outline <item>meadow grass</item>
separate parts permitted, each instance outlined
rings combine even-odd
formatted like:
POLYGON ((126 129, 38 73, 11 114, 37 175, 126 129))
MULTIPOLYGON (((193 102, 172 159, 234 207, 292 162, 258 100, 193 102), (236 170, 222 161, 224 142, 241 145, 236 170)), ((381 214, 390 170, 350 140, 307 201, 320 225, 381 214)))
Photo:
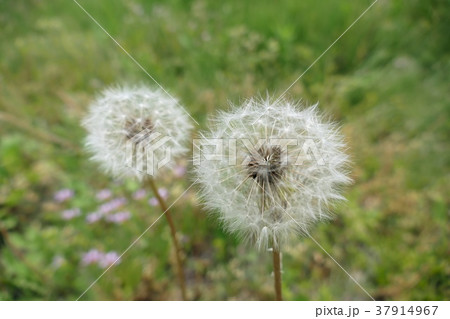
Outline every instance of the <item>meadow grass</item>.
MULTIPOLYGON (((294 99, 302 99, 310 104, 320 101, 320 108, 341 124, 354 165, 352 176, 356 183, 347 190, 348 202, 336 209, 336 219, 315 229, 313 235, 377 300, 448 299, 448 250, 450 96, 448 92, 450 12, 447 0, 420 1, 380 0, 287 94, 294 99)), ((134 182, 114 181, 103 175, 81 147, 85 133, 79 125, 90 101, 103 87, 117 83, 154 83, 123 51, 70 0, 47 1, 0 1, 0 300, 48 299, 75 300, 103 270, 95 266, 80 266, 80 256, 91 248, 121 252, 161 213, 145 201, 132 201, 132 194, 140 187, 134 182), (84 217, 99 206, 94 193, 105 188, 113 189, 114 196, 129 198, 126 208, 134 216, 122 225, 86 223, 84 217), (62 205, 54 202, 53 193, 65 187, 75 189, 75 197, 62 205), (66 221, 61 219, 60 211, 77 206, 84 212, 81 217, 66 221)), ((204 130, 209 115, 254 95, 279 95, 370 5, 371 1, 200 1, 93 1, 79 0, 82 4, 164 88, 178 97, 204 130)), ((189 296, 195 300, 273 299, 270 254, 258 253, 222 231, 221 226, 200 207, 194 188, 173 207, 184 250, 189 296)), ((160 300, 179 298, 170 250, 170 237, 167 227, 157 224, 86 295, 83 299, 160 300)), ((286 300, 340 300, 368 298, 309 238, 296 238, 283 257, 283 289, 286 300)), ((191 182, 189 174, 181 179, 169 174, 161 182, 170 192, 170 200, 175 200, 191 182)))

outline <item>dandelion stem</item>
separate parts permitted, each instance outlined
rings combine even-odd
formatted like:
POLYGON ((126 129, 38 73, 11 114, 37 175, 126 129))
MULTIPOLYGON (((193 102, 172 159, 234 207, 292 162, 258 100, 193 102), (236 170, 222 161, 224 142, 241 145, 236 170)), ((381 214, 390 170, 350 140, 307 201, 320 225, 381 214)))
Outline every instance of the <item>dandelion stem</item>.
POLYGON ((273 255, 274 275, 274 284, 276 296, 276 300, 278 301, 282 301, 283 300, 282 296, 281 275, 281 256, 280 252, 273 248, 273 255))
POLYGON ((175 247, 175 255, 176 259, 178 276, 179 284, 181 289, 182 299, 187 300, 185 279, 182 261, 181 255, 181 251, 176 235, 176 229, 170 212, 164 200, 159 193, 153 178, 148 178, 147 182, 154 194, 157 199, 160 206, 166 218, 169 225, 171 235, 173 243, 175 247))

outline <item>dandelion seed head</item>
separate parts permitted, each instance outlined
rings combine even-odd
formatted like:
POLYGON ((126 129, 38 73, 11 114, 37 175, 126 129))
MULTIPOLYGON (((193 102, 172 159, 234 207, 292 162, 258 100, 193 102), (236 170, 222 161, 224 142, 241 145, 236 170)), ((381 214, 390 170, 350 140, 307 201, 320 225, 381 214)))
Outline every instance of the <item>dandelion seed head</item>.
POLYGON ((235 233, 260 249, 265 249, 271 247, 279 249, 295 234, 306 234, 311 226, 317 222, 330 217, 330 209, 335 202, 342 199, 341 186, 350 183, 348 172, 349 159, 345 152, 345 143, 335 124, 328 122, 318 111, 317 105, 306 107, 300 103, 294 103, 284 99, 274 104, 268 100, 249 99, 241 107, 233 107, 231 111, 220 113, 212 122, 210 130, 202 134, 199 145, 210 145, 210 140, 221 140, 224 146, 211 160, 202 156, 202 151, 209 148, 200 149, 193 159, 197 164, 194 168, 201 187, 200 194, 206 207, 218 213, 220 220, 228 231, 235 233))
POLYGON ((136 168, 132 163, 138 161, 147 163, 148 147, 155 146, 152 150, 153 161, 155 168, 153 175, 157 174, 160 167, 155 166, 167 155, 167 150, 170 150, 171 161, 164 166, 169 167, 173 165, 172 160, 188 150, 186 146, 192 126, 187 115, 175 100, 160 90, 153 90, 140 85, 136 87, 115 87, 104 90, 91 104, 88 113, 82 123, 88 133, 85 143, 86 148, 92 153, 92 160, 99 163, 102 169, 107 173, 119 178, 126 177, 134 177, 140 180, 147 174, 146 170, 136 168), (163 146, 155 145, 165 137, 163 146))

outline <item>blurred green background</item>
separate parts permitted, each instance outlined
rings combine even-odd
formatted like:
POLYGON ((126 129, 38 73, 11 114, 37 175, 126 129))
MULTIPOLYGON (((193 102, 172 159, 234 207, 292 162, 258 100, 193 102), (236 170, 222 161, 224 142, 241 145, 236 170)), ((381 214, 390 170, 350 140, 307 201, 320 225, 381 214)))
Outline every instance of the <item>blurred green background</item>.
MULTIPOLYGON (((378 300, 450 299, 449 237, 450 149, 449 144, 450 0, 381 0, 316 63, 288 93, 291 98, 311 103, 320 102, 320 108, 341 124, 354 163, 352 176, 356 182, 345 191, 348 202, 338 207, 335 220, 316 227, 312 234, 354 278, 378 300)), ((135 201, 133 194, 139 187, 138 183, 114 181, 101 173, 83 150, 84 131, 79 123, 95 93, 113 83, 155 83, 71 0, 1 0, 0 8, 0 300, 74 300, 104 271, 98 263, 86 264, 86 252, 94 250, 120 253, 160 215, 160 210, 146 202, 153 195, 135 201), (112 198, 126 198, 128 203, 117 209, 129 211, 132 217, 120 224, 104 220, 88 223, 85 219, 103 203, 95 196, 101 189, 110 189, 112 198), (60 189, 71 189, 75 195, 60 202, 53 197, 60 189), (65 209, 80 209, 71 216, 65 209)), ((331 0, 238 1, 173 0, 167 1, 95 1, 79 0, 80 4, 99 21, 162 86, 179 98, 204 129, 208 115, 254 95, 279 95, 370 5, 371 1, 331 0)), ((173 211, 184 251, 189 298, 193 300, 270 300, 274 298, 271 253, 258 252, 223 232, 214 218, 200 208, 195 187, 174 206, 173 211)), ((177 284, 169 232, 166 222, 161 220, 113 267, 83 296, 82 300, 174 300, 180 298, 177 284)), ((369 299, 328 256, 308 238, 293 239, 283 256, 283 289, 286 300, 364 300, 369 299)), ((170 203, 191 183, 189 175, 166 174, 158 183, 169 191, 170 203)))

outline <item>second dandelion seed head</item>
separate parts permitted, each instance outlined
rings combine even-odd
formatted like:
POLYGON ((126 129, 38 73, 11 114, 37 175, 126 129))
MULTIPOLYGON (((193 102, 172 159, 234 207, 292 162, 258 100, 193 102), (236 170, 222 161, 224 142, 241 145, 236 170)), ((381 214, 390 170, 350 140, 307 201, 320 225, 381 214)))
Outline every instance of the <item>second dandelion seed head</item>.
POLYGON ((226 229, 242 237, 259 248, 273 247, 279 249, 294 234, 307 232, 310 225, 329 216, 328 208, 336 199, 342 199, 339 189, 341 185, 349 183, 347 172, 348 157, 343 151, 345 147, 342 137, 334 125, 324 120, 315 106, 309 107, 283 100, 274 104, 267 100, 251 100, 246 101, 241 107, 235 107, 229 112, 222 112, 215 120, 210 131, 204 133, 198 144, 195 169, 202 189, 201 194, 206 206, 219 212, 219 217, 226 229), (202 157, 202 152, 207 151, 212 142, 221 143, 220 152, 208 160, 202 157))

